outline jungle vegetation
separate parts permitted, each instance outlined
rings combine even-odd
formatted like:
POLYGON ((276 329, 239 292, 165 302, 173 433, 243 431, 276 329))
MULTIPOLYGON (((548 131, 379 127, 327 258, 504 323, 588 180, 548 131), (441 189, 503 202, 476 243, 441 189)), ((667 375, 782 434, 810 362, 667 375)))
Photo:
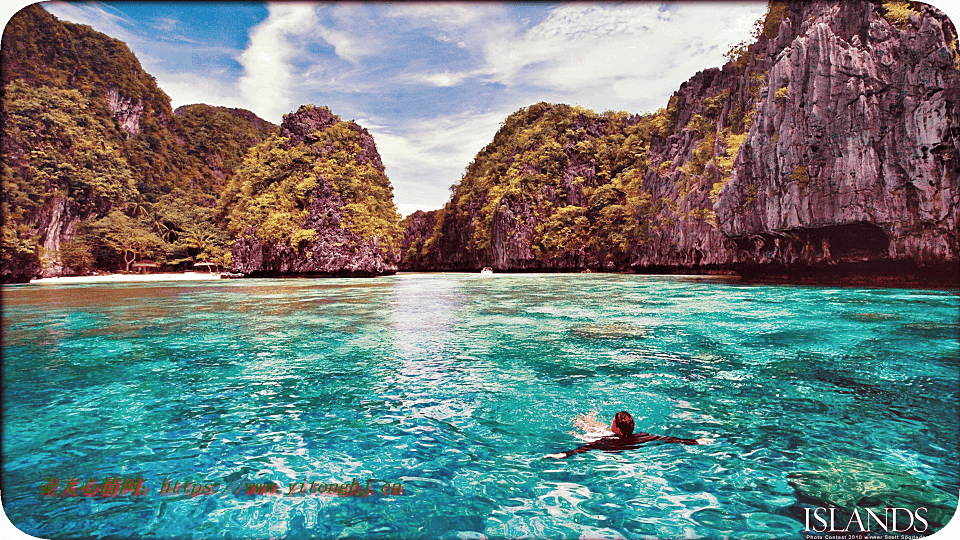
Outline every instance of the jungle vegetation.
POLYGON ((196 262, 211 262, 223 266, 229 264, 231 238, 214 216, 219 195, 249 148, 277 131, 277 127, 246 111, 201 105, 183 107, 174 114, 168 98, 125 45, 86 26, 60 21, 35 4, 19 12, 8 24, 2 42, 2 76, 3 129, 0 202, 3 218, 0 263, 5 266, 30 260, 61 264, 65 273, 81 274, 101 270, 128 270, 133 261, 149 260, 166 269, 191 269, 196 262), (59 220, 66 229, 65 242, 45 242, 58 248, 54 253, 43 247, 45 231, 59 220), (120 101, 125 115, 134 117, 135 131, 124 129, 123 116, 111 110, 111 95, 120 101))

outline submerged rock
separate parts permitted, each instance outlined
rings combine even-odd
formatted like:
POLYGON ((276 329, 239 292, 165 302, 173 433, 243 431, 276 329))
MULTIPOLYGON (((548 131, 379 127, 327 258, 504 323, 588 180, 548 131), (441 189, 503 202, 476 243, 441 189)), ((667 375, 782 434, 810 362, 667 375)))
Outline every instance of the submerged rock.
POLYGON ((948 523, 956 511, 958 500, 957 496, 941 490, 904 470, 887 464, 840 456, 832 459, 814 458, 804 458, 799 465, 802 469, 789 474, 788 479, 797 491, 802 501, 826 508, 835 507, 844 511, 845 518, 840 526, 846 526, 848 514, 855 509, 879 511, 881 517, 885 508, 905 508, 911 511, 926 507, 926 513, 922 515, 929 523, 931 532, 941 528, 948 523))

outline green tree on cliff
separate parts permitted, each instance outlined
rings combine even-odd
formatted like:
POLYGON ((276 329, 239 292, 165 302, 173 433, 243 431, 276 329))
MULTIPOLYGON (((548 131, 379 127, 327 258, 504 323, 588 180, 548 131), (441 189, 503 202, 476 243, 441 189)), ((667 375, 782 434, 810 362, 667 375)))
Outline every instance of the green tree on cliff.
POLYGON ((540 103, 518 111, 507 118, 491 143, 478 153, 443 211, 438 213, 438 222, 432 236, 422 243, 427 259, 452 239, 467 234, 465 245, 460 246, 481 265, 488 265, 491 258, 494 216, 507 204, 514 208, 532 207, 533 215, 518 216, 516 230, 528 230, 533 259, 523 262, 530 267, 549 267, 559 261, 595 261, 598 265, 609 261, 621 267, 628 263, 630 247, 646 240, 645 214, 650 198, 643 190, 641 173, 646 167, 645 154, 655 127, 654 116, 643 117, 617 112, 598 114, 580 107, 540 103))
POLYGON ((365 150, 360 130, 355 123, 342 121, 323 107, 303 106, 297 114, 330 116, 332 125, 309 134, 307 139, 294 143, 290 137, 274 135, 249 151, 220 201, 220 210, 226 217, 226 229, 232 235, 250 235, 270 244, 285 244, 305 250, 318 236, 305 227, 311 204, 325 189, 340 200, 343 205, 329 210, 339 214, 339 227, 352 231, 362 242, 377 241, 386 249, 396 250, 400 235, 399 220, 393 201, 392 188, 382 169, 369 159, 365 150))

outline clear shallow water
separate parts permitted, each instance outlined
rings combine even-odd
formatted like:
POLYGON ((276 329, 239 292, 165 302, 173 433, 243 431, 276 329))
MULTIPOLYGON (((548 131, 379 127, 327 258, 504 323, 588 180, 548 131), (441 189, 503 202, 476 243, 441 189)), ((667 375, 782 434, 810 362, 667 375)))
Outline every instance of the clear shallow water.
POLYGON ((7 287, 3 289, 3 503, 10 520, 27 533, 46 538, 88 537, 233 538, 291 537, 480 538, 509 537, 803 538, 803 509, 824 504, 855 504, 865 495, 897 492, 899 505, 945 499, 951 516, 960 486, 957 462, 960 364, 957 317, 960 304, 954 292, 738 285, 675 277, 603 275, 519 275, 415 274, 368 280, 283 280, 7 287), (541 456, 581 445, 570 433, 573 415, 597 410, 606 419, 621 409, 632 411, 639 431, 687 437, 713 437, 709 446, 651 445, 618 455, 591 452, 555 462, 541 456), (403 495, 358 497, 247 495, 243 492, 190 496, 159 494, 164 479, 236 486, 247 482, 277 482, 284 494, 295 482, 361 482, 373 478, 403 485, 403 495), (143 477, 148 494, 111 497, 46 497, 40 492, 48 477, 67 478, 143 477))

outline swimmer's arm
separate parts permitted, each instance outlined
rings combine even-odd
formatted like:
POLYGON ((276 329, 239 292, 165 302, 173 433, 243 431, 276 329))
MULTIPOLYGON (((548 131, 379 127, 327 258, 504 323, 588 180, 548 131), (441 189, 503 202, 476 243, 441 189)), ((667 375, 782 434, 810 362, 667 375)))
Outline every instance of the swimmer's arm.
POLYGON ((673 443, 678 443, 688 445, 705 445, 714 442, 714 439, 704 437, 695 439, 679 438, 671 436, 655 435, 645 433, 635 434, 637 444, 638 443, 644 443, 656 441, 658 442, 673 443))
POLYGON ((596 442, 581 446, 573 450, 568 451, 560 453, 548 454, 544 456, 544 458, 557 459, 563 459, 575 454, 582 453, 586 452, 595 448, 597 448, 596 442))
MULTIPOLYGON (((681 439, 673 437, 655 436, 650 436, 650 440, 657 440, 667 442, 677 442, 690 445, 705 445, 714 442, 714 439, 709 438, 687 439, 681 439)), ((578 449, 560 453, 547 454, 543 458, 550 459, 564 459, 572 455, 585 452, 600 447, 597 441, 594 442, 577 448, 578 449)))

